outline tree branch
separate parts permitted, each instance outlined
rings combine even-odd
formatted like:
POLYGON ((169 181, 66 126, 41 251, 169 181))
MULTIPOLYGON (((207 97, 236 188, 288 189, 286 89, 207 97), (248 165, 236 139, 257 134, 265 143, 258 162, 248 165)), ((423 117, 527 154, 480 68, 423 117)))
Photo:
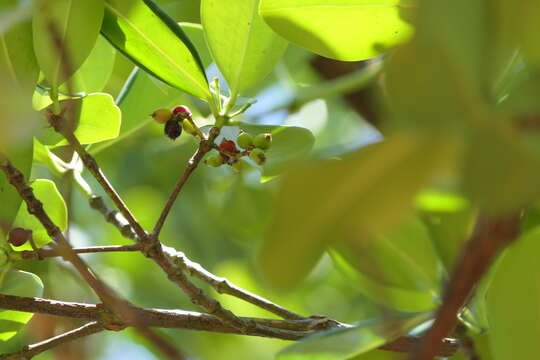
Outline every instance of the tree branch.
POLYGON ((72 249, 59 228, 53 222, 45 211, 42 203, 34 196, 32 188, 26 184, 24 176, 19 170, 14 167, 8 159, 4 157, 3 162, 0 158, 0 168, 6 175, 11 185, 15 187, 21 197, 26 204, 29 213, 35 216, 47 231, 48 235, 56 242, 59 251, 64 259, 72 263, 75 268, 103 302, 111 305, 116 303, 116 297, 110 288, 109 288, 90 271, 88 267, 76 253, 72 249))
MULTIPOLYGON (((73 252, 77 254, 95 253, 114 252, 131 252, 140 251, 140 244, 134 244, 132 245, 126 245, 104 246, 73 248, 73 252)), ((34 251, 21 251, 20 255, 22 259, 39 259, 62 256, 60 252, 56 249, 47 249, 41 248, 34 251)))
MULTIPOLYGON (((136 318, 134 318, 132 313, 133 305, 117 296, 114 292, 93 273, 82 259, 75 253, 66 239, 60 230, 53 222, 45 211, 42 203, 34 196, 32 188, 26 184, 23 174, 11 164, 9 160, 0 153, 0 168, 6 175, 11 185, 15 187, 21 197, 28 207, 28 212, 36 217, 47 231, 48 235, 55 241, 57 246, 55 250, 59 252, 64 259, 70 262, 103 302, 113 313, 112 318, 116 321, 117 314, 124 318, 128 318, 135 322, 135 326, 139 331, 144 330, 138 323, 136 318)), ((158 348, 162 349, 160 343, 155 343, 153 338, 148 339, 153 342, 158 348)), ((164 353, 168 355, 168 349, 163 349, 164 353)), ((180 356, 170 358, 172 359, 180 359, 180 356)))
MULTIPOLYGON (((246 323, 257 323, 257 327, 244 332, 225 323, 217 317, 209 314, 179 310, 134 308, 133 313, 140 324, 150 327, 170 328, 234 334, 242 334, 250 336, 267 337, 285 340, 299 340, 325 330, 338 327, 350 327, 350 325, 340 323, 327 318, 313 317, 300 320, 284 320, 257 318, 240 318, 246 323)), ((107 321, 107 309, 100 305, 57 301, 40 298, 31 298, 0 294, 0 308, 28 312, 39 313, 95 321, 107 321)), ((419 339, 413 336, 404 336, 380 347, 385 350, 406 353, 412 351, 416 346, 419 339)), ((459 345, 457 341, 450 339, 444 339, 437 344, 437 356, 452 356, 457 350, 459 345)), ((124 323, 117 323, 118 327, 133 326, 129 319, 124 323)), ((111 326, 103 326, 107 328, 111 326)))
POLYGON ((104 330, 103 326, 95 321, 86 324, 78 328, 59 335, 38 343, 26 346, 24 349, 16 353, 0 355, 0 360, 28 360, 41 353, 54 347, 59 346, 74 340, 91 335, 104 330))
POLYGON ((219 136, 220 129, 214 126, 210 131, 207 139, 201 140, 199 147, 189 161, 184 171, 168 199, 166 204, 157 221, 152 232, 152 238, 159 239, 159 234, 170 211, 180 192, 195 169, 203 158, 213 147, 215 139, 219 136))
POLYGON ((439 309, 434 323, 424 336, 417 350, 410 360, 431 360, 437 354, 437 347, 441 340, 452 332, 456 326, 458 313, 470 297, 476 284, 488 270, 493 261, 502 250, 516 239, 519 232, 520 214, 516 213, 507 217, 499 218, 490 217, 480 218, 473 236, 464 249, 447 286, 443 302, 439 309))

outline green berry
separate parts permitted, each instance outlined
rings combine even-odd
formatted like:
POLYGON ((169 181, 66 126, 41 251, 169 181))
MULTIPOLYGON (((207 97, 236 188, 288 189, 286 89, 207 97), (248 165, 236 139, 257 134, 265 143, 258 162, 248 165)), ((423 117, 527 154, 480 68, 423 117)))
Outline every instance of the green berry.
POLYGON ((190 134, 195 136, 199 135, 198 134, 195 128, 191 122, 187 119, 184 119, 182 122, 182 126, 184 130, 185 131, 190 134))
POLYGON ((224 162, 224 160, 222 156, 218 154, 214 154, 210 156, 205 160, 205 163, 213 167, 217 167, 221 166, 224 162))
POLYGON ((242 161, 238 160, 229 165, 233 168, 238 171, 241 171, 243 167, 242 161))
POLYGON ((170 120, 171 119, 173 114, 172 113, 169 109, 162 108, 162 109, 155 110, 151 115, 154 119, 157 122, 163 124, 170 120))
POLYGON ((257 148, 265 150, 269 148, 271 148, 270 147, 272 143, 272 135, 269 133, 261 133, 263 134, 258 134, 253 140, 253 145, 257 148))
POLYGON ((252 150, 249 156, 255 163, 259 165, 263 165, 265 163, 266 159, 266 155, 265 155, 263 150, 259 148, 256 148, 252 150))
POLYGON ((253 138, 250 134, 245 132, 241 132, 238 136, 237 139, 237 143, 241 148, 246 149, 253 144, 253 138))

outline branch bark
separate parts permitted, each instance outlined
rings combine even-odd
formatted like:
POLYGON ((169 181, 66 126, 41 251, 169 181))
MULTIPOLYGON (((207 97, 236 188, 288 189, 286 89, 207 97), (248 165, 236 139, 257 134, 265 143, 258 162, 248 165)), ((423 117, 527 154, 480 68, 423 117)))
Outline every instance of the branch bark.
POLYGON ((519 232, 520 212, 509 216, 500 218, 490 217, 481 217, 478 223, 474 234, 464 249, 447 286, 442 304, 439 309, 434 323, 424 336, 418 348, 410 359, 415 360, 431 360, 437 354, 437 346, 444 337, 449 335, 456 327, 458 313, 473 293, 474 287, 487 271, 494 260, 500 252, 517 238, 519 232))
MULTIPOLYGON (((299 320, 284 320, 257 318, 240 318, 245 322, 259 325, 244 332, 225 323, 214 315, 189 311, 160 309, 134 308, 133 313, 139 323, 149 327, 170 328, 234 334, 243 334, 249 336, 266 337, 278 339, 295 341, 328 329, 339 327, 350 327, 350 325, 340 323, 328 318, 312 317, 299 320)), ((0 308, 74 318, 100 322, 108 322, 108 313, 105 307, 99 304, 91 304, 67 302, 38 298, 31 298, 0 294, 0 308)), ((413 336, 404 336, 380 347, 384 350, 407 353, 415 348, 419 339, 413 336)), ((459 346, 457 341, 450 339, 444 339, 437 344, 437 356, 451 356, 456 352, 459 346)), ((129 319, 124 323, 117 323, 117 327, 133 326, 129 319)), ((107 325, 106 329, 111 327, 107 325)))
POLYGON ((78 328, 59 335, 41 342, 27 346, 22 350, 16 353, 0 355, 0 360, 27 360, 32 358, 49 349, 59 346, 77 339, 97 333, 104 330, 103 326, 95 321, 86 324, 78 328))

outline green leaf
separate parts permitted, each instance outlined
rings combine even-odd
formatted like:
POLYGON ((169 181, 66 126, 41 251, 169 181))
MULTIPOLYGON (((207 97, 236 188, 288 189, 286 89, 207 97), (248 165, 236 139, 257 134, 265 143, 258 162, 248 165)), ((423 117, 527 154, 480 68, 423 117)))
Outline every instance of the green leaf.
POLYGON ((263 171, 263 175, 268 177, 277 175, 289 169, 293 168, 295 164, 307 158, 314 144, 315 140, 314 136, 308 129, 300 127, 286 126, 256 125, 241 123, 238 126, 245 131, 255 136, 260 133, 271 133, 273 138, 271 148, 266 151, 267 161, 262 167, 263 171))
POLYGON ((156 82, 160 80, 152 79, 150 75, 136 68, 130 76, 118 97, 117 102, 122 114, 122 122, 119 136, 102 144, 92 147, 90 151, 94 154, 99 152, 111 145, 134 134, 145 126, 151 124, 156 124, 150 116, 156 109, 163 108, 171 108, 176 105, 185 103, 186 95, 177 89, 164 84, 164 86, 158 86, 156 82))
POLYGON ((404 314, 400 316, 363 321, 350 328, 341 328, 329 330, 307 338, 296 343, 279 352, 277 356, 277 360, 344 360, 357 355, 370 351, 407 333, 418 326, 432 318, 432 313, 428 313, 408 314, 404 314))
POLYGON ((540 350, 540 344, 537 340, 540 336, 540 323, 538 319, 540 315, 540 283, 536 280, 540 274, 540 264, 537 257, 540 252, 540 228, 538 227, 523 235, 504 253, 501 261, 497 268, 487 295, 488 322, 490 326, 489 335, 490 347, 496 359, 504 360, 508 359, 532 359, 540 350))
POLYGON ((490 117, 487 107, 486 93, 490 92, 486 85, 486 79, 493 80, 492 60, 495 61, 488 50, 490 45, 489 8, 489 1, 478 1, 458 0, 450 2, 442 0, 421 1, 416 18, 416 33, 413 41, 399 49, 388 58, 385 79, 391 105, 395 107, 394 121, 398 127, 412 128, 444 133, 455 132, 461 134, 470 129, 472 124, 487 123, 490 117))
MULTIPOLYGON (((0 229, 4 229, 6 233, 10 230, 13 221, 16 215, 22 200, 16 189, 11 185, 3 172, 0 172, 0 205, 0 229)), ((28 140, 19 144, 6 153, 5 154, 10 160, 14 166, 22 172, 27 181, 29 177, 32 163, 32 140, 28 140)))
POLYGON ((453 269, 463 245, 469 238, 473 230, 477 213, 468 200, 455 194, 433 190, 429 190, 421 193, 416 200, 416 204, 428 229, 435 248, 448 273, 453 269))
POLYGON ((334 247, 343 259, 335 258, 342 268, 346 266, 341 261, 346 260, 359 274, 353 274, 355 287, 365 295, 378 302, 402 311, 423 311, 432 309, 436 304, 435 300, 439 294, 439 273, 440 263, 426 227, 418 218, 413 217, 392 231, 373 236, 361 236, 362 228, 354 230, 334 247))
MULTIPOLYGON (((32 22, 26 21, 12 27, 5 33, 0 33, 0 69, 7 69, 8 81, 22 89, 30 91, 34 88, 38 78, 39 70, 35 56, 33 47, 32 32, 32 22)), ((6 2, 13 5, 20 2, 17 0, 9 0, 6 2)), ((0 6, 5 6, 8 4, 3 4, 0 6)))
POLYGON ((427 311, 433 309, 437 304, 434 298, 434 294, 429 291, 420 291, 387 285, 372 278, 355 268, 343 255, 347 255, 331 249, 330 254, 336 266, 346 277, 355 289, 377 303, 398 311, 411 312, 427 311))
POLYGON ((410 355, 406 353, 400 353, 384 350, 380 350, 376 349, 357 356, 349 360, 405 360, 409 359, 410 355))
MULTIPOLYGON (((114 104, 114 100, 109 94, 101 93, 96 93, 77 99, 69 99, 60 101, 62 108, 66 108, 65 115, 68 119, 73 115, 76 120, 76 128, 74 132, 81 144, 90 144, 102 141, 116 138, 119 134, 121 123, 121 113, 119 108, 114 104)), ((43 129, 37 137, 44 145, 57 146, 67 144, 61 135, 56 132, 52 128, 43 129)))
POLYGON ((211 97, 204 71, 199 57, 195 49, 178 24, 167 15, 151 0, 107 0, 102 33, 113 45, 133 62, 154 76, 171 85, 207 101, 211 97))
POLYGON ((198 51, 198 53, 200 56, 203 67, 206 68, 213 62, 213 60, 207 45, 205 41, 204 32, 201 24, 192 23, 184 22, 180 22, 179 25, 198 51))
MULTIPOLYGON (((30 297, 38 297, 43 295, 43 284, 40 278, 36 275, 28 272, 15 270, 9 270, 0 281, 0 293, 6 295, 10 295, 30 297)), ((15 336, 20 329, 30 320, 33 315, 32 313, 22 312, 10 310, 0 310, 0 346, 2 341, 6 341, 15 336)))
POLYGON ((216 0, 203 0, 201 4, 201 18, 207 42, 213 57, 229 86, 230 92, 233 97, 264 79, 271 71, 282 56, 287 46, 287 42, 272 31, 259 15, 258 11, 260 0, 238 0, 231 2, 216 0))
POLYGON ((77 71, 70 79, 69 88, 65 83, 59 90, 68 93, 70 89, 72 93, 90 93, 102 91, 110 77, 114 66, 116 50, 101 36, 99 36, 94 47, 85 61, 77 71))
POLYGON ((470 144, 466 152, 463 167, 463 190, 480 208, 487 212, 498 214, 514 210, 532 202, 540 197, 540 190, 537 185, 540 181, 540 158, 525 146, 510 129, 506 132, 498 128, 491 128, 478 131, 474 139, 470 144))
MULTIPOLYGON (((40 179, 34 181, 30 184, 34 192, 35 197, 43 203, 44 209, 55 225, 59 227, 61 231, 67 230, 67 208, 63 198, 56 187, 55 183, 50 180, 40 179)), ((35 243, 38 248, 42 247, 47 244, 52 240, 47 233, 46 229, 43 227, 37 218, 29 213, 25 204, 22 204, 19 208, 17 215, 13 223, 13 227, 19 227, 33 231, 32 237, 35 243)), ((32 250, 31 244, 27 243, 14 249, 18 251, 25 250, 32 250)))
POLYGON ((382 142, 361 149, 350 154, 342 161, 335 160, 312 164, 300 168, 285 179, 275 207, 275 218, 263 245, 259 258, 263 273, 275 285, 282 287, 292 286, 304 277, 318 260, 327 245, 348 235, 347 231, 360 229, 363 235, 379 234, 400 223, 411 210, 412 200, 417 191, 428 184, 451 162, 455 148, 454 142, 444 138, 418 138, 405 134, 390 137, 382 142))
POLYGON ((402 19, 403 13, 412 6, 404 1, 394 0, 261 0, 260 13, 268 25, 280 35, 286 39, 318 54, 327 57, 347 61, 363 60, 379 55, 392 47, 408 40, 413 32, 413 27, 402 19))
POLYGON ((33 22, 33 30, 34 48, 39 66, 52 87, 59 86, 81 66, 94 47, 102 22, 104 10, 104 0, 90 0, 86 1, 70 0, 47 0, 42 2, 39 10, 35 12, 33 22), (63 48, 63 55, 54 42, 60 40, 63 48), (51 26, 55 29, 53 33, 51 26))

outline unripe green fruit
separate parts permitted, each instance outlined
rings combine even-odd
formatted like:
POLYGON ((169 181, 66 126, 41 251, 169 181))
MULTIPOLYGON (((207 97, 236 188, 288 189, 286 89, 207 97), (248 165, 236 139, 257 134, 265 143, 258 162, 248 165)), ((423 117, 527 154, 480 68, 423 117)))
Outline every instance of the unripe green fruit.
POLYGON ((237 143, 241 148, 246 149, 253 144, 253 138, 250 134, 245 132, 241 132, 238 136, 237 139, 237 143))
POLYGON ((151 115, 154 119, 157 122, 163 124, 170 120, 172 117, 172 112, 168 109, 163 108, 161 109, 155 110, 151 115))
POLYGON ((253 145, 257 148, 265 150, 269 148, 271 148, 270 147, 272 143, 272 135, 269 133, 265 133, 261 134, 258 134, 253 140, 253 145))
POLYGON ((263 165, 265 163, 266 159, 266 155, 265 155, 263 150, 259 148, 256 148, 252 150, 249 156, 255 163, 259 165, 263 165))
POLYGON ((205 163, 213 167, 217 167, 221 166, 224 162, 224 160, 222 156, 218 154, 214 154, 210 156, 205 160, 205 163))
POLYGON ((231 167, 238 171, 241 171, 243 167, 243 166, 242 162, 238 160, 238 161, 233 162, 235 163, 230 164, 231 167))
POLYGON ((195 136, 198 135, 198 134, 192 123, 187 119, 184 119, 182 122, 182 126, 185 131, 190 134, 195 136))

